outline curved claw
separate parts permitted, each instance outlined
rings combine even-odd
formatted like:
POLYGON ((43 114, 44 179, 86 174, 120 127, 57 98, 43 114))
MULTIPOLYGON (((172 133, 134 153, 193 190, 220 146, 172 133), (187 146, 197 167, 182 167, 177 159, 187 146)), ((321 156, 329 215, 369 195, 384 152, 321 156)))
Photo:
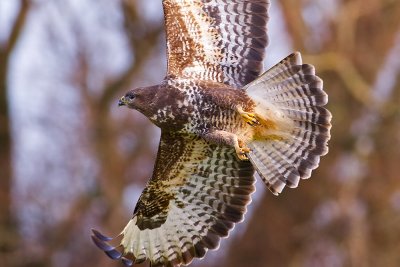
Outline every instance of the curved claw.
POLYGON ((260 123, 256 115, 252 113, 244 113, 246 114, 242 114, 242 116, 248 125, 249 124, 251 126, 259 125, 260 123))
POLYGON ((244 121, 251 126, 255 126, 260 124, 259 120, 256 114, 254 113, 244 111, 242 107, 241 106, 237 106, 236 108, 237 112, 241 115, 244 121))
POLYGON ((239 159, 242 160, 248 160, 248 156, 246 154, 250 152, 251 151, 246 145, 243 141, 239 140, 238 139, 238 143, 237 147, 235 146, 236 153, 239 159))

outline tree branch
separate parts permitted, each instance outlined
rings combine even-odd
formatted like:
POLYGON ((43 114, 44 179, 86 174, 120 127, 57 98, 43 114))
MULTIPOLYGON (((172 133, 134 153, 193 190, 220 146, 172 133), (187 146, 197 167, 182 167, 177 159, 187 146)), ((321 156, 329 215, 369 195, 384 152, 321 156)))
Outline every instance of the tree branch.
POLYGON ((305 62, 313 62, 317 67, 318 71, 327 71, 331 70, 337 73, 346 85, 354 99, 355 99, 364 105, 368 107, 372 105, 373 100, 370 93, 370 86, 361 75, 356 68, 352 62, 340 53, 332 52, 328 52, 321 54, 316 55, 318 56, 307 55, 303 55, 305 62))
POLYGON ((7 93, 8 89, 8 81, 7 81, 9 66, 9 59, 24 27, 28 13, 30 9, 30 2, 27 0, 22 0, 16 19, 12 27, 10 36, 4 45, 0 45, 0 132, 0 168, 1 172, 0 187, 0 248, 0 257, 4 266, 16 266, 20 262, 20 258, 15 256, 19 243, 19 237, 14 215, 11 208, 12 196, 12 186, 11 141, 10 116, 7 93))
POLYGON ((26 20, 32 5, 31 1, 29 0, 22 0, 20 1, 21 5, 20 8, 16 17, 15 22, 11 30, 11 32, 7 41, 2 50, 4 50, 6 55, 9 55, 13 50, 17 42, 26 23, 26 20))
POLYGON ((134 32, 141 32, 137 30, 139 21, 135 6, 124 1, 122 3, 122 8, 124 13, 126 37, 128 35, 131 49, 135 56, 135 60, 130 65, 125 72, 104 88, 103 93, 99 102, 100 107, 108 108, 110 99, 113 99, 115 94, 125 87, 128 87, 137 73, 142 69, 143 64, 148 58, 154 47, 158 44, 157 40, 164 29, 163 25, 161 25, 152 30, 147 32, 144 36, 136 34, 134 32))

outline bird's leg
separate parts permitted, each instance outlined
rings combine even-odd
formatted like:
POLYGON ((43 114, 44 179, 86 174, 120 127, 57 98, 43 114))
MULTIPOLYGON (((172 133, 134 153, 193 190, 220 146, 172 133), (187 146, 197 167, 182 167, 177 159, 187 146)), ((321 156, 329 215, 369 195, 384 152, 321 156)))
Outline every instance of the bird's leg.
POLYGON ((201 134, 201 137, 208 141, 218 144, 223 144, 227 145, 232 146, 234 147, 237 155, 240 160, 248 160, 248 158, 246 154, 250 152, 250 150, 243 141, 238 138, 235 134, 226 131, 218 130, 213 130, 206 133, 201 134))
POLYGON ((238 144, 237 142, 237 146, 235 146, 235 150, 237 155, 240 160, 248 160, 247 154, 248 152, 249 154, 250 150, 242 140, 238 139, 237 138, 238 144))
POLYGON ((255 126, 260 124, 259 120, 256 114, 254 113, 249 112, 245 112, 242 107, 243 106, 237 105, 235 108, 237 112, 241 115, 245 122, 249 124, 251 126, 255 126))

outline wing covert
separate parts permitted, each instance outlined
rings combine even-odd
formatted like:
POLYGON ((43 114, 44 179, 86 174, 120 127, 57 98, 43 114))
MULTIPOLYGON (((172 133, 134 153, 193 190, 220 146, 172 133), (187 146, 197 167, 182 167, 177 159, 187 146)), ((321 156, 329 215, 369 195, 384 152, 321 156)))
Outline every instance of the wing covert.
POLYGON ((226 237, 236 223, 242 221, 248 204, 255 189, 254 169, 249 161, 239 161, 233 148, 211 144, 198 137, 163 132, 161 138, 154 174, 144 190, 136 206, 133 218, 129 222, 121 234, 122 238, 121 245, 122 253, 105 243, 110 240, 94 230, 93 238, 96 244, 112 258, 121 259, 126 263, 131 264, 150 260, 153 266, 177 266, 189 264, 195 258, 202 258, 209 249, 216 249, 219 245, 221 238, 226 237))
POLYGON ((263 67, 263 61, 268 40, 266 25, 268 21, 269 0, 252 0, 247 1, 239 0, 163 0, 167 40, 168 75, 179 77, 213 81, 228 84, 232 86, 241 87, 258 77, 263 67))

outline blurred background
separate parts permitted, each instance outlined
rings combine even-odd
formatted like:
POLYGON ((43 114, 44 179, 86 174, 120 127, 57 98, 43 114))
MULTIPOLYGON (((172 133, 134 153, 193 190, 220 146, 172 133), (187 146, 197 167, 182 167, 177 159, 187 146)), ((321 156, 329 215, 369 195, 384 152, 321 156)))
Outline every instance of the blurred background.
MULTIPOLYGON (((36 266, 121 266, 120 262, 112 262, 90 242, 90 229, 94 227, 111 236, 119 233, 130 218, 137 199, 152 172, 160 131, 139 113, 116 107, 119 97, 132 87, 159 83, 166 73, 165 45, 161 1, 117 0, 0 0, 0 265, 5 267, 36 266)), ((295 50, 302 51, 304 61, 315 65, 330 99, 328 107, 333 114, 333 123, 330 153, 324 157, 310 180, 302 181, 297 190, 287 189, 280 197, 275 197, 260 183, 246 218, 222 244, 218 251, 209 252, 204 260, 195 262, 192 266, 283 266, 331 267, 348 266, 400 266, 400 2, 396 0, 272 0, 269 28, 270 42, 267 52, 266 68, 295 50)))

